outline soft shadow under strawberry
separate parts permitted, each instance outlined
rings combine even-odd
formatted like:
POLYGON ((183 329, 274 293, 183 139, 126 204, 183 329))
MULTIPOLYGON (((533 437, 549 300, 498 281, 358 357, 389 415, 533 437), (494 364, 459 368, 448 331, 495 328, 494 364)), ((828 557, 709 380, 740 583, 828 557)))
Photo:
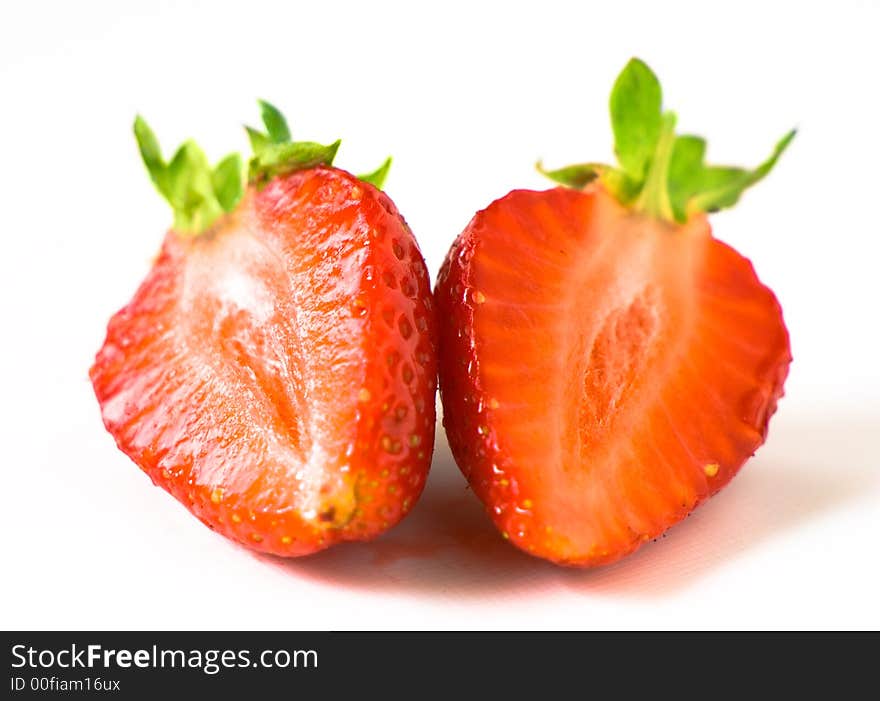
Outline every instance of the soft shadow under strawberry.
POLYGON ((502 540, 456 468, 440 429, 432 472, 425 493, 411 515, 399 526, 373 542, 348 544, 304 558, 288 560, 257 555, 268 565, 283 569, 293 575, 353 589, 393 592, 411 596, 499 598, 544 594, 555 589, 591 595, 650 598, 670 596, 697 584, 706 575, 771 540, 847 503, 867 496, 880 478, 867 462, 865 447, 871 438, 871 423, 854 417, 841 417, 835 425, 819 419, 788 418, 783 411, 773 437, 721 498, 714 499, 654 543, 649 543, 633 556, 610 566, 586 570, 569 570, 526 555, 502 540))

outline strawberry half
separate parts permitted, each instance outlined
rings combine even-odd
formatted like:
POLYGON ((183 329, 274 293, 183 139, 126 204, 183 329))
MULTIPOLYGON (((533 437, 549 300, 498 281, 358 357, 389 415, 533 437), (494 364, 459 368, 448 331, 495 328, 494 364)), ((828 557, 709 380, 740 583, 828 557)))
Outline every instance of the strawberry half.
POLYGON ((591 163, 545 173, 568 187, 541 192, 515 190, 477 214, 453 245, 442 268, 435 292, 440 323, 440 385, 446 430, 455 459, 503 535, 526 552, 563 564, 586 566, 613 562, 666 530, 726 484, 764 441, 791 359, 787 332, 774 294, 758 280, 749 260, 713 237, 705 213, 734 204, 744 189, 767 174, 794 134, 786 135, 768 161, 753 171, 704 165, 705 142, 697 137, 674 135, 675 115, 661 111, 660 83, 644 63, 633 59, 620 75, 612 93, 611 110, 620 169, 591 163))
POLYGON ((358 178, 331 165, 337 146, 291 141, 285 120, 273 106, 261 102, 267 131, 248 130, 255 152, 246 186, 241 159, 233 154, 211 170, 200 148, 187 141, 167 165, 151 132, 140 117, 134 127, 149 173, 175 209, 175 227, 167 233, 159 258, 133 298, 109 323, 107 337, 90 373, 106 427, 124 453, 212 529, 255 550, 287 556, 305 555, 341 541, 370 539, 392 526, 408 512, 424 487, 434 440, 436 367, 435 328, 427 270, 414 237, 390 199, 378 189, 390 162, 371 175, 358 178))

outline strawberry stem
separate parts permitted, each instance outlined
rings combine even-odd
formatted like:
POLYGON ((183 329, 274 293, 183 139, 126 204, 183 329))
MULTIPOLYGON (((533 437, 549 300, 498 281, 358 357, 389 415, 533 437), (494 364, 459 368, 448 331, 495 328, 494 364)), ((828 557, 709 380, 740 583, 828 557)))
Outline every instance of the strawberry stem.
MULTIPOLYGON (((173 230, 181 236, 194 237, 208 230, 225 214, 233 211, 243 197, 246 185, 261 187, 275 177, 323 165, 331 166, 340 144, 339 140, 327 145, 311 142, 292 142, 290 130, 283 114, 269 102, 258 100, 265 132, 245 126, 254 153, 246 168, 239 153, 230 153, 212 168, 205 154, 195 141, 189 140, 179 147, 172 158, 166 162, 153 132, 142 117, 136 116, 133 128, 142 159, 156 188, 172 207, 174 214, 173 230)), ((381 190, 391 164, 390 156, 376 171, 358 177, 381 190)))
POLYGON ((676 115, 672 112, 667 112, 663 114, 660 133, 654 153, 651 159, 644 185, 633 206, 636 211, 640 211, 662 220, 673 221, 674 217, 668 189, 668 176, 675 139, 675 133, 676 115))
POLYGON ((675 134, 676 115, 662 109, 662 91, 657 77, 643 61, 633 57, 615 81, 610 100, 610 110, 618 167, 595 163, 585 163, 547 171, 539 164, 539 171, 564 186, 582 189, 598 178, 604 187, 622 203, 636 211, 664 221, 682 223, 697 212, 712 212, 735 205, 742 193, 768 174, 793 139, 795 131, 790 131, 779 141, 770 157, 753 170, 705 164, 706 141, 700 137, 675 134))

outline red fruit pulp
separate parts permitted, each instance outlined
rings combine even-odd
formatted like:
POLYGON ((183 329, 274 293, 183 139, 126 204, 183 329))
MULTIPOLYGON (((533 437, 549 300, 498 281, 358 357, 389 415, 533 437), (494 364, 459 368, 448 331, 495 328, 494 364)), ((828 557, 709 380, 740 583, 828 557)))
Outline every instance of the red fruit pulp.
POLYGON ((112 318, 104 344, 90 373, 106 426, 122 449, 154 480, 214 529, 257 550, 283 555, 304 555, 342 540, 370 539, 400 520, 420 495, 429 467, 433 440, 436 361, 434 316, 426 267, 411 232, 387 196, 340 169, 321 167, 275 179, 261 191, 250 189, 236 211, 202 234, 189 239, 169 231, 157 262, 130 303, 112 318))
POLYGON ((706 216, 699 214, 682 227, 631 212, 595 184, 582 191, 558 188, 544 192, 515 191, 478 213, 453 246, 441 271, 436 289, 441 343, 440 381, 445 425, 455 459, 501 531, 523 550, 564 564, 591 565, 614 561, 665 530, 726 484, 764 440, 769 419, 781 394, 790 359, 788 336, 775 295, 758 280, 749 261, 712 236, 706 216))

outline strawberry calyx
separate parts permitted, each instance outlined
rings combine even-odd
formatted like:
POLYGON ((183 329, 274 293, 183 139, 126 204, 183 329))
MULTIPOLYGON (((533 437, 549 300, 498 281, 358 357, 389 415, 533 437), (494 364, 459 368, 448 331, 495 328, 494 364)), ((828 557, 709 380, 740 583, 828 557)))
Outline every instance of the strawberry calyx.
MULTIPOLYGON (((249 126, 245 127, 253 153, 249 163, 249 182, 259 187, 265 184, 274 177, 319 166, 331 166, 341 143, 341 139, 327 145, 306 141, 293 141, 286 118, 275 106, 264 100, 258 100, 265 132, 249 126)), ((356 177, 381 189, 391 165, 391 159, 389 156, 376 171, 356 177)))
POLYGON ((662 91, 658 78, 642 60, 633 57, 616 79, 610 98, 610 110, 618 167, 594 162, 578 164, 547 171, 539 161, 536 169, 552 180, 565 186, 580 189, 597 179, 619 201, 634 211, 662 220, 682 224, 697 212, 712 212, 735 205, 744 190, 760 181, 767 175, 795 136, 796 130, 791 130, 778 142, 769 158, 752 170, 736 167, 709 165, 705 163, 706 141, 701 136, 675 134, 676 114, 662 108, 662 91))
POLYGON ((304 141, 297 142, 292 140, 290 130, 286 120, 279 110, 266 101, 259 100, 262 120, 265 126, 265 132, 249 126, 245 127, 253 153, 248 166, 249 183, 259 186, 264 185, 274 177, 312 168, 320 165, 331 166, 338 150, 341 140, 325 145, 316 142, 304 141))
MULTIPOLYGON (((170 161, 165 161, 155 134, 139 114, 135 119, 134 132, 143 161, 156 188, 171 206, 174 213, 173 231, 184 237, 196 236, 210 229, 223 215, 234 211, 244 194, 247 184, 260 188, 276 177, 320 166, 332 166, 341 140, 326 145, 307 141, 293 141, 287 121, 281 112, 267 101, 258 100, 265 132, 249 126, 245 127, 253 153, 246 166, 240 154, 232 152, 212 167, 206 155, 194 140, 187 140, 179 147, 170 161)), ((357 177, 381 190, 391 165, 390 156, 373 172, 357 177)))
POLYGON ((212 168, 203 150, 192 140, 185 141, 177 150, 171 160, 166 162, 163 158, 159 144, 153 132, 139 114, 134 121, 134 131, 141 155, 149 174, 157 189, 172 207, 174 214, 174 230, 184 236, 194 236, 207 230, 224 214, 234 210, 244 193, 244 169, 241 157, 238 153, 229 154, 212 168))

